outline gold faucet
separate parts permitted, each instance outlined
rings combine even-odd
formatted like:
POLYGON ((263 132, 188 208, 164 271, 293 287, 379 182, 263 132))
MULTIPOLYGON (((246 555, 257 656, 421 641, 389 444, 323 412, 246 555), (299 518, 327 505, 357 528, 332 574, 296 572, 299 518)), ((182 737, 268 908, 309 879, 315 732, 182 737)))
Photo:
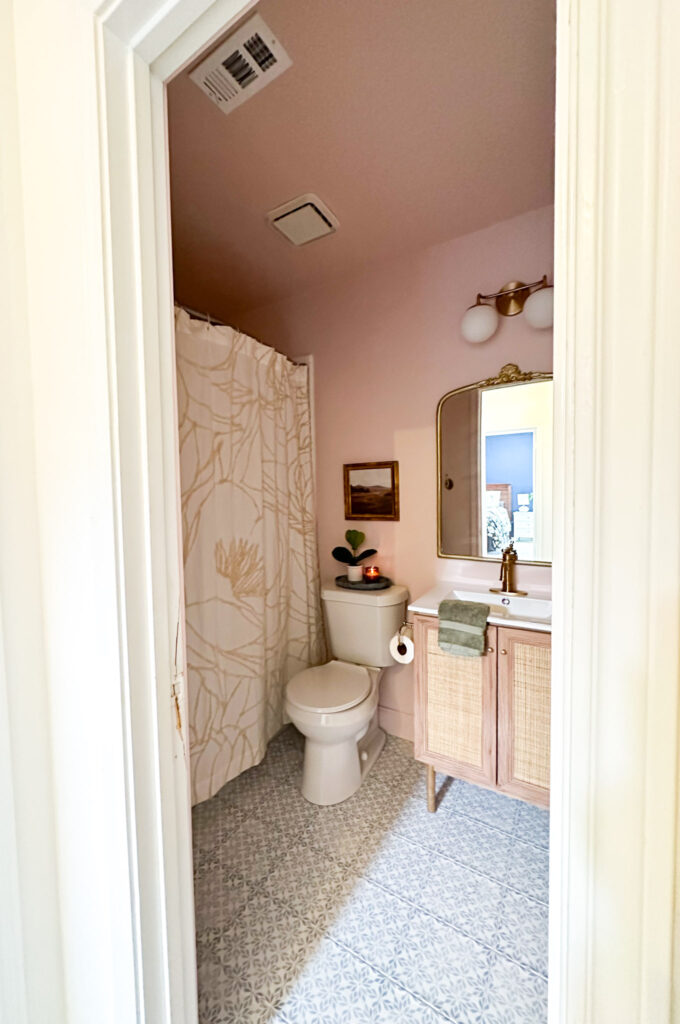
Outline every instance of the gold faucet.
POLYGON ((489 588, 490 592, 519 596, 526 596, 527 592, 515 589, 515 570, 518 559, 517 551, 515 551, 513 541, 503 551, 502 556, 500 576, 501 584, 501 588, 489 588))

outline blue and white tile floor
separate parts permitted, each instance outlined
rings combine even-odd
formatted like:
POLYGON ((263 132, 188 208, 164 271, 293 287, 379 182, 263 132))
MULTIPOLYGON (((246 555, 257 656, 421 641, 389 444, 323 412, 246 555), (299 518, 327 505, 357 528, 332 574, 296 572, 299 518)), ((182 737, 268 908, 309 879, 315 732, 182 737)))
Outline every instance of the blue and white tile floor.
POLYGON ((200 1024, 456 1024, 543 1024, 547 1015, 548 813, 462 782, 438 776, 440 802, 436 814, 427 813, 425 768, 413 760, 410 745, 391 737, 360 792, 343 804, 323 809, 309 804, 298 793, 303 741, 291 725, 271 743, 265 761, 225 786, 214 798, 194 808, 194 853, 200 1024))

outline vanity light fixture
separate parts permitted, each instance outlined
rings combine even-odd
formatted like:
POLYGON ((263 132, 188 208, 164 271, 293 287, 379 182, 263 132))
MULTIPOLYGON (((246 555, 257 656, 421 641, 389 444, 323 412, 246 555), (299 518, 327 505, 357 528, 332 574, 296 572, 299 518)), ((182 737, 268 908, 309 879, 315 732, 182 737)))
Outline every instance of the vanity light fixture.
POLYGON ((538 329, 551 327, 553 322, 553 287, 547 284, 547 275, 540 280, 529 284, 519 281, 508 282, 498 293, 478 294, 474 305, 467 309, 461 321, 461 332, 465 340, 473 344, 481 343, 491 338, 497 329, 500 315, 508 317, 517 315, 523 311, 529 324, 538 329), (492 305, 490 300, 495 300, 492 305))

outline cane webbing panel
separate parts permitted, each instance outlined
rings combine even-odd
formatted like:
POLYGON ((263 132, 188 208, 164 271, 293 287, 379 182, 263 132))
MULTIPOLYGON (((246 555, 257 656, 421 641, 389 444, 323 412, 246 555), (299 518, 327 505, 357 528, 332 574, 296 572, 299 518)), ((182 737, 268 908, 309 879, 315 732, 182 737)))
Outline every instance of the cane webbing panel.
POLYGON ((482 670, 482 658, 453 656, 442 651, 438 646, 437 629, 430 629, 427 636, 427 747, 431 751, 482 768, 483 679, 482 670))
POLYGON ((545 788, 549 788, 550 740, 550 678, 551 656, 549 648, 520 642, 513 644, 513 708, 514 754, 513 775, 518 780, 545 788))

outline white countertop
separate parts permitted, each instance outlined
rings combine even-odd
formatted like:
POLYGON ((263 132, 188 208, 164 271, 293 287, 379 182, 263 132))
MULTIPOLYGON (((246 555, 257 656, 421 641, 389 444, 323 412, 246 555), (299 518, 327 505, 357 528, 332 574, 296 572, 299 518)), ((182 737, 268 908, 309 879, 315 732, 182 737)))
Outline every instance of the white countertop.
POLYGON ((408 605, 408 610, 418 614, 437 616, 440 602, 445 599, 468 600, 490 604, 488 624, 508 627, 528 629, 544 632, 551 632, 551 602, 531 593, 524 597, 506 597, 501 594, 492 594, 479 587, 475 589, 458 586, 451 581, 443 581, 408 605), (505 597, 506 604, 502 603, 505 597))

